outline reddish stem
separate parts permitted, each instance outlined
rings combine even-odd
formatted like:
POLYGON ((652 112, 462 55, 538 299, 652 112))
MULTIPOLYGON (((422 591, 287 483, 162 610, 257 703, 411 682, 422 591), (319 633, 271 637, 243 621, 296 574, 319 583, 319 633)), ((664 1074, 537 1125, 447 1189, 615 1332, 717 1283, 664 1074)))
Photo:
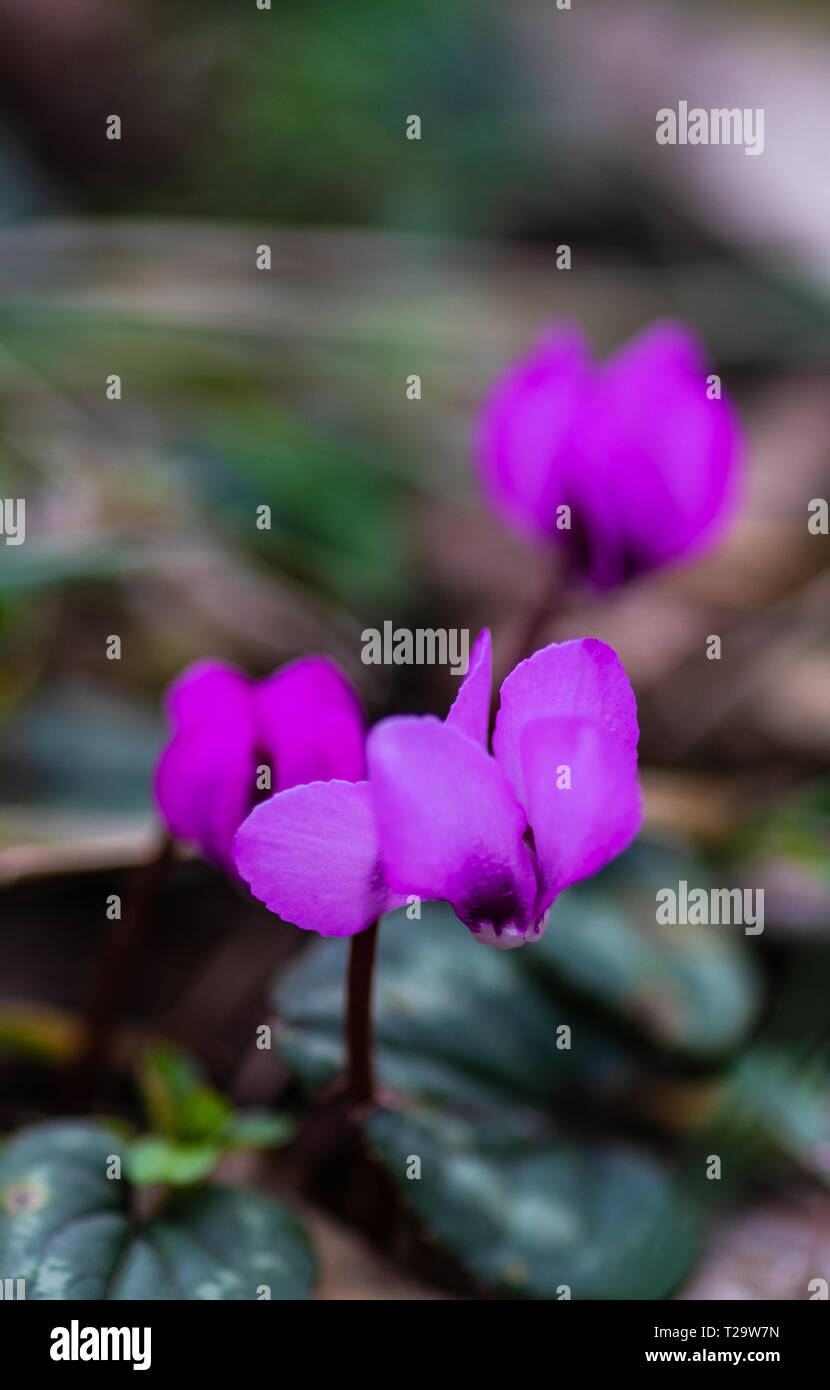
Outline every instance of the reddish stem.
POLYGON ((137 869, 122 919, 113 923, 105 941, 93 984, 92 994, 86 1017, 86 1031, 81 1050, 71 1077, 71 1094, 76 1103, 87 1103, 103 1068, 104 1060, 109 1050, 136 952, 142 938, 152 903, 172 858, 174 841, 165 835, 156 854, 137 869))
POLYGON ((493 694, 493 707, 491 711, 491 735, 495 720, 497 709, 498 692, 503 681, 520 662, 533 655, 537 648, 540 635, 547 626, 556 620, 568 605, 570 594, 558 571, 554 567, 535 604, 530 606, 524 622, 517 628, 517 636, 510 649, 511 654, 494 683, 493 694))
POLYGON ((351 937, 347 982, 346 1032, 349 1089, 352 1102, 363 1103, 370 1101, 374 1094, 373 1041, 371 1009, 372 986, 378 933, 378 921, 371 926, 351 937))

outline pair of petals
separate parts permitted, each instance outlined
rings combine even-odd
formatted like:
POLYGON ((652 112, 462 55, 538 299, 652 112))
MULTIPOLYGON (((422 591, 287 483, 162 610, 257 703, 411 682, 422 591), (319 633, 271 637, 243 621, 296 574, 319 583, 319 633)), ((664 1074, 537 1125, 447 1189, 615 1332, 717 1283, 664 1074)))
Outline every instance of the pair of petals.
POLYGON ((736 418, 726 398, 708 399, 705 359, 693 334, 681 324, 660 323, 646 330, 603 366, 593 364, 585 338, 573 327, 547 333, 533 351, 499 378, 482 409, 477 436, 477 453, 483 483, 493 505, 508 524, 537 541, 557 540, 567 548, 571 566, 598 587, 610 587, 630 576, 693 553, 710 540, 733 508, 740 442, 736 418), (556 528, 557 507, 571 507, 571 530, 556 528))
POLYGON ((489 634, 484 632, 472 652, 469 671, 445 723, 431 716, 388 718, 370 732, 367 742, 368 781, 350 787, 341 782, 297 788, 256 807, 236 836, 234 858, 239 873, 272 910, 301 927, 326 935, 351 936, 410 895, 447 901, 478 938, 502 945, 517 945, 534 934, 556 895, 571 883, 594 872, 629 843, 639 826, 641 813, 636 771, 637 722, 633 692, 615 653, 594 639, 549 646, 518 666, 504 682, 492 756, 486 742, 491 680, 489 634), (563 785, 562 768, 569 769, 570 785, 563 785))
POLYGON ((263 763, 271 769, 272 787, 279 791, 301 783, 336 778, 359 780, 365 776, 364 723, 359 699, 342 671, 326 658, 311 657, 294 662, 260 682, 253 681, 233 666, 213 660, 197 662, 182 673, 167 691, 165 706, 174 734, 160 757, 155 779, 156 800, 169 830, 177 838, 195 842, 207 858, 229 868, 233 835, 256 801, 256 768, 263 763))

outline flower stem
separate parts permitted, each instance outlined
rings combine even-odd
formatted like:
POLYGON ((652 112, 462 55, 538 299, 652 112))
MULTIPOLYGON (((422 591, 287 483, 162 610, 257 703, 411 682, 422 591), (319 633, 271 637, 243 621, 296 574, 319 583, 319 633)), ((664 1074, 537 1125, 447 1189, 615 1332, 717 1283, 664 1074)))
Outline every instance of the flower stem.
POLYGON ((352 1100, 360 1104, 370 1101, 374 1094, 373 1044, 371 1008, 372 985, 379 923, 375 924, 351 937, 347 984, 346 1035, 349 1089, 352 1100))
POLYGON ((498 692, 503 681, 518 664, 535 653, 541 634, 565 611, 571 598, 571 594, 557 569, 554 567, 542 589, 537 600, 528 610, 524 622, 519 624, 515 638, 509 646, 510 657, 496 674, 493 690, 493 705, 491 710, 490 731, 492 735, 497 710, 498 692))
POLYGON ((540 635, 544 630, 561 612, 566 604, 565 586, 561 574, 554 566, 549 574, 536 601, 529 607, 524 622, 518 626, 516 637, 511 647, 511 658, 505 669, 505 674, 509 673, 517 664, 531 655, 536 649, 540 635))
POLYGON ((137 869, 123 919, 114 923, 106 939, 94 979, 90 1003, 87 1010, 85 1036, 70 1081, 71 1097, 77 1103, 86 1104, 99 1078, 123 1000, 125 989, 148 918, 151 905, 172 858, 174 842, 165 834, 154 856, 137 869))

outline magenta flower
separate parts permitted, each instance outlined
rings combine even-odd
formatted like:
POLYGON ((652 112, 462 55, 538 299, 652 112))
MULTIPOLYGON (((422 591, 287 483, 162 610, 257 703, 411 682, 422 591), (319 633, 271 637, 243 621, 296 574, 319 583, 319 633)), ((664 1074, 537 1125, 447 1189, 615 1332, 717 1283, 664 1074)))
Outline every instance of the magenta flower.
POLYGON ((485 630, 474 647, 468 672, 444 723, 435 717, 395 717, 379 722, 367 739, 368 780, 320 782, 283 791, 255 807, 234 838, 233 858, 239 874, 272 911, 300 927, 327 936, 349 936, 366 929, 382 913, 405 902, 408 896, 446 901, 478 940, 507 948, 541 936, 553 900, 567 886, 595 872, 630 843, 642 820, 636 753, 638 734, 634 693, 615 652, 594 638, 550 645, 516 667, 503 684, 491 755, 486 744, 491 682, 490 637, 485 630))
POLYGON ((576 327, 550 328, 530 354, 506 371, 493 387, 479 418, 476 451, 482 483, 496 512, 510 526, 536 542, 560 544, 571 573, 598 587, 609 587, 701 549, 714 538, 733 508, 740 446, 739 428, 732 407, 708 378, 703 353, 693 334, 681 324, 658 323, 645 330, 604 365, 593 364, 585 339, 576 327))
POLYGON ((155 777, 155 795, 164 820, 174 837, 195 842, 206 858, 233 872, 230 852, 234 833, 262 794, 257 788, 257 767, 269 767, 272 788, 280 790, 305 782, 320 782, 334 777, 354 781, 365 777, 364 722, 360 701, 343 672, 325 657, 311 657, 291 663, 258 683, 227 663, 208 659, 189 666, 168 688, 165 704, 174 732, 159 761, 155 777))

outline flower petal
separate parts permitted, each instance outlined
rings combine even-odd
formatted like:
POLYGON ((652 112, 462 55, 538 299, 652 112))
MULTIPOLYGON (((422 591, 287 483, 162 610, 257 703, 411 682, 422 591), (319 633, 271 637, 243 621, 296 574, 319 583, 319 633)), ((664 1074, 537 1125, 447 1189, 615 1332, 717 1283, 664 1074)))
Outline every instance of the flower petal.
POLYGON ((642 822, 642 802, 635 762, 630 749, 604 727, 584 720, 569 718, 531 719, 522 730, 520 742, 528 811, 543 888, 537 911, 544 912, 562 889, 592 874, 630 845, 642 822))
POLYGON ((621 350, 598 376, 596 404, 586 430, 586 446, 598 461, 624 537, 629 572, 649 569, 694 552, 713 539, 717 530, 734 510, 740 447, 739 425, 727 398, 708 399, 705 357, 693 333, 678 323, 655 323, 621 350))
POLYGON ((379 862, 378 838, 367 783, 334 780, 298 786, 279 793, 254 808, 236 834, 232 853, 238 874, 271 911, 299 927, 326 936, 350 936, 368 927, 391 905, 379 862))
POLYGON ((250 682, 239 670, 218 661, 201 661, 187 668, 168 689, 165 704, 174 726, 174 735, 162 754, 155 775, 155 794, 160 811, 171 833, 177 838, 194 841, 208 859, 228 867, 231 842, 236 828, 252 805, 255 795, 254 732, 250 682))
POLYGON ((615 586, 632 576, 693 553, 712 541, 735 508, 741 440, 736 416, 726 397, 710 399, 704 355, 694 335, 683 325, 668 322, 651 325, 602 367, 592 366, 583 338, 572 329, 550 334, 497 382, 480 416, 477 444, 480 473, 493 505, 506 522, 534 539, 551 539, 563 548, 570 569, 600 589, 615 586), (569 523, 556 510, 563 503, 571 509, 569 523))
POLYGON ((274 761, 272 772, 275 790, 283 790, 296 785, 336 778, 356 782, 365 777, 364 722, 360 701, 347 677, 333 662, 323 657, 309 657, 289 664, 254 688, 254 703, 258 742, 274 761))
POLYGON ((495 759, 459 729, 427 716, 393 718, 381 722, 370 733, 367 746, 370 782, 387 881, 394 890, 450 902, 459 918, 475 933, 501 944, 519 944, 532 928, 537 879, 522 838, 527 820, 495 759))
POLYGON ((494 752, 522 804, 528 810, 520 739, 523 728, 533 719, 555 716, 581 719, 598 724, 614 736, 636 762, 636 747, 639 735, 634 694, 621 662, 612 648, 597 639, 588 638, 547 646, 516 666, 503 682, 493 741, 494 752))
POLYGON ((179 674, 166 690, 164 700, 166 713, 176 729, 190 727, 209 721, 218 724, 247 717, 250 723, 249 701, 251 682, 247 676, 231 664, 210 658, 193 662, 179 674))
POLYGON ((592 371, 585 339, 574 326, 549 329, 532 351, 499 378, 486 400, 479 419, 475 446, 481 480, 494 508, 509 525, 533 539, 546 539, 554 532, 556 505, 572 500, 563 485, 563 468, 567 468, 570 456, 578 447, 580 421, 592 386, 592 371))
POLYGON ((490 634, 488 629, 483 629, 476 641, 470 655, 469 667, 445 720, 447 725, 458 728, 469 737, 486 746, 488 738, 490 704, 492 685, 492 663, 490 634))

